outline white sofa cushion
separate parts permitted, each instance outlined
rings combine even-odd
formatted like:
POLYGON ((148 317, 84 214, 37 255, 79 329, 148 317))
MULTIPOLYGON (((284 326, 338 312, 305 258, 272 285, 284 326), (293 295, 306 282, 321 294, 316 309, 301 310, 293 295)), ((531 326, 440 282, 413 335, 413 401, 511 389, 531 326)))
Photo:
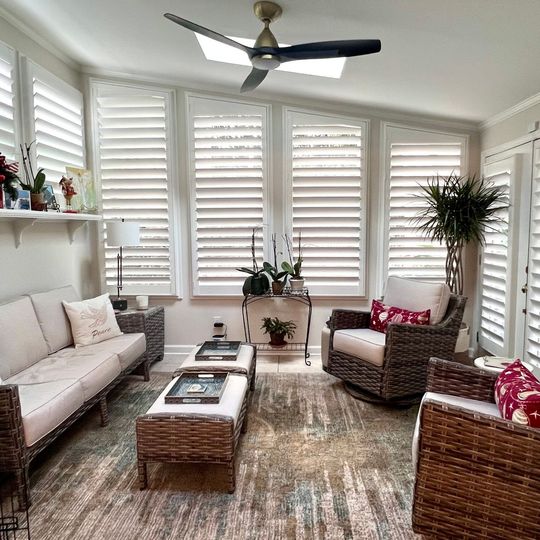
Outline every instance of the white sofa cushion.
POLYGON ((0 305, 0 327, 2 335, 0 342, 0 377, 6 379, 20 372, 38 362, 48 354, 47 345, 45 341, 31 301, 28 297, 23 297, 12 302, 0 305))
POLYGON ((65 349, 48 357, 13 377, 8 380, 10 384, 33 384, 71 379, 79 380, 83 393, 84 401, 88 400, 94 396, 117 377, 121 371, 118 356, 107 352, 97 352, 90 354, 83 350, 65 349))
POLYGON ((87 346, 83 348, 77 348, 71 347, 64 349, 61 353, 69 351, 76 351, 80 354, 108 353, 117 355, 119 360, 122 371, 128 367, 146 351, 146 341, 145 334, 141 333, 127 333, 96 344, 87 346))
POLYGON ((382 366, 384 361, 385 346, 386 334, 369 329, 363 328, 359 329, 352 329, 338 330, 334 332, 333 345, 333 349, 354 356, 358 357, 377 366, 382 366))
POLYGON ((419 410, 414 431, 412 445, 412 457, 414 470, 416 470, 418 459, 420 425, 421 413, 424 402, 429 401, 445 404, 475 412, 501 418, 499 410, 496 404, 484 401, 476 400, 450 395, 431 392, 426 392, 423 397, 419 410))
POLYGON ((63 301, 70 302, 75 302, 81 300, 80 296, 72 286, 66 286, 45 292, 30 294, 29 296, 31 300, 45 340, 47 344, 49 354, 53 353, 63 348, 73 344, 73 338, 70 323, 62 303, 63 301))
POLYGON ((31 446, 53 430, 84 404, 82 385, 75 379, 64 378, 60 380, 27 385, 23 384, 18 386, 21 406, 22 419, 26 445, 31 446))
POLYGON ((199 361, 195 360, 195 352, 200 348, 198 347, 184 359, 180 367, 183 368, 193 368, 195 367, 203 369, 207 369, 212 366, 229 367, 236 367, 243 368, 249 374, 253 360, 253 347, 246 345, 241 345, 236 360, 221 360, 199 361))
POLYGON ((112 338, 122 334, 115 317, 113 308, 108 293, 94 298, 78 302, 63 302, 68 317, 70 321, 73 337, 76 346, 85 346, 95 344, 112 338))
POLYGON ((178 378, 174 378, 167 386, 147 412, 148 415, 159 414, 173 415, 176 414, 205 414, 232 418, 235 425, 239 417, 244 397, 247 390, 247 378, 243 375, 229 374, 228 382, 219 403, 215 404, 166 404, 164 400, 165 396, 178 378))
POLYGON ((405 309, 416 312, 423 311, 427 309, 431 309, 430 320, 430 324, 437 324, 442 321, 447 309, 451 292, 447 284, 443 283, 430 283, 410 280, 394 277, 389 277, 387 281, 384 297, 384 304, 405 309))

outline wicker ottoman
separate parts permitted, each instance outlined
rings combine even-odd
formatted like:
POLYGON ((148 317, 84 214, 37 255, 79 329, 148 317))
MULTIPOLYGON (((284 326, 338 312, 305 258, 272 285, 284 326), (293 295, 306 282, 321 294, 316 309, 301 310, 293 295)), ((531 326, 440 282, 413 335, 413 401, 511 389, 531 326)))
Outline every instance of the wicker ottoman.
POLYGON ((207 371, 218 373, 237 373, 247 375, 249 386, 252 392, 255 388, 256 362, 257 351, 256 346, 246 343, 241 345, 238 355, 236 360, 230 361, 225 360, 199 361, 195 360, 195 354, 200 346, 195 347, 174 374, 176 375, 182 372, 197 371, 207 371))
POLYGON ((245 375, 231 374, 219 404, 165 404, 164 397, 175 382, 176 378, 170 382, 144 416, 139 416, 136 421, 137 454, 139 482, 141 490, 147 488, 147 462, 172 463, 213 463, 226 465, 228 474, 228 492, 233 493, 235 489, 235 454, 241 431, 245 432, 247 428, 247 406, 248 384, 245 375))

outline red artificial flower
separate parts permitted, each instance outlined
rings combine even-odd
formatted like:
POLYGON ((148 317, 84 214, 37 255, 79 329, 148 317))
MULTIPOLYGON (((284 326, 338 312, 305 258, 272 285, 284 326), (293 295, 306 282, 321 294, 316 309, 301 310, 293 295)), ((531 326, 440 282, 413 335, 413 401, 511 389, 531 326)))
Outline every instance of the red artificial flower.
POLYGON ((4 181, 6 178, 5 176, 0 174, 0 183, 4 181))

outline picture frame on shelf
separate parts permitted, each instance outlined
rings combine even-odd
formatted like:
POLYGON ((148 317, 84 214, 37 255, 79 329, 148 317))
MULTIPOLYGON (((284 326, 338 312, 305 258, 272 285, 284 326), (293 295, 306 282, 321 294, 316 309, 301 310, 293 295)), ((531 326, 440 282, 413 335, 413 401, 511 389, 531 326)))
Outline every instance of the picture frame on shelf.
POLYGON ((17 199, 15 200, 12 199, 4 193, 4 208, 14 210, 31 210, 31 199, 29 190, 17 189, 17 199))
POLYGON ((86 214, 97 214, 97 200, 95 184, 91 171, 86 169, 67 166, 66 169, 66 173, 68 177, 73 179, 73 185, 75 189, 76 195, 74 196, 71 204, 73 209, 86 214))

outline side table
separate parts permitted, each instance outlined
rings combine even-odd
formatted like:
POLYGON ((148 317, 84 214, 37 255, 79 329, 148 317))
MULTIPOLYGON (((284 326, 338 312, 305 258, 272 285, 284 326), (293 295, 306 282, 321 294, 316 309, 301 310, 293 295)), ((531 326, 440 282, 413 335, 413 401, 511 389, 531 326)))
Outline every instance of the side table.
POLYGON ((130 309, 116 313, 116 319, 121 330, 125 333, 144 333, 146 338, 147 353, 147 359, 144 364, 145 376, 146 380, 149 368, 152 362, 163 360, 164 350, 164 306, 156 306, 143 310, 138 310, 130 309))

